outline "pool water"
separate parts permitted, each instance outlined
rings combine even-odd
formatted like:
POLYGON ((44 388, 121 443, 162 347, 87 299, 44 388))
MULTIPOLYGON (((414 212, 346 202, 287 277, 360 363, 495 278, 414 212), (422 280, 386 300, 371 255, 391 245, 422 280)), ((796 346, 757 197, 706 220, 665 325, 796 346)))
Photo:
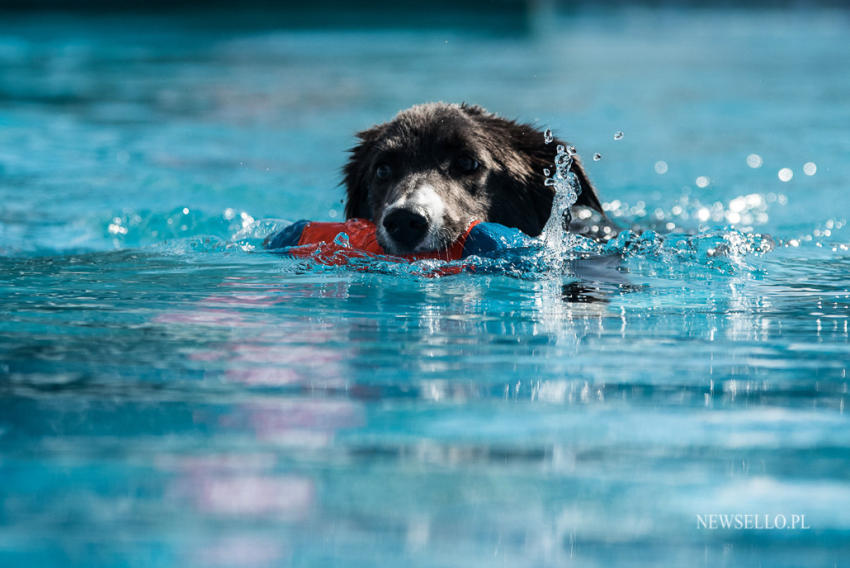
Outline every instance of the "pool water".
POLYGON ((235 18, 228 14, 98 15, 4 13, 0 20, 0 562, 9 566, 740 566, 844 566, 850 556, 850 422, 847 411, 850 358, 850 198, 850 13, 841 10, 633 9, 546 11, 544 2, 538 11, 433 14, 421 28, 414 13, 398 25, 369 12, 323 25, 279 13, 235 18), (261 238, 294 219, 342 220, 340 169, 357 132, 409 105, 430 100, 466 101, 548 128, 577 145, 613 219, 620 224, 695 235, 620 243, 619 256, 591 259, 564 274, 492 272, 431 278, 412 272, 325 267, 262 252, 261 238), (795 529, 713 528, 699 522, 714 514, 805 516, 795 529))

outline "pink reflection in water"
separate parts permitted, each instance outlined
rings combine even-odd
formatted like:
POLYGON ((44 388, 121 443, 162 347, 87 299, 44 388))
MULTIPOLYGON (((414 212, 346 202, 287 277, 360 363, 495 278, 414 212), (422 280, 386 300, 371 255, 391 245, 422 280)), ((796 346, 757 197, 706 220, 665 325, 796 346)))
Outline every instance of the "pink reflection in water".
POLYGON ((238 535, 225 537, 213 543, 204 543, 202 547, 193 554, 195 563, 205 566, 231 566, 248 567, 277 565, 288 552, 279 541, 270 538, 251 535, 238 535))
MULTIPOLYGON (((238 339, 212 344, 203 344, 187 355, 194 361, 225 361, 228 367, 224 374, 229 381, 256 386, 282 386, 317 380, 331 380, 336 387, 344 384, 345 369, 342 362, 348 358, 348 351, 335 329, 305 319, 281 321, 253 308, 270 306, 290 300, 293 291, 256 283, 228 279, 220 284, 221 288, 233 292, 209 296, 198 302, 195 310, 160 314, 153 320, 157 323, 208 326, 217 328, 251 330, 251 332, 242 331, 238 339), (240 306, 247 308, 241 311, 232 308, 240 306)), ((347 285, 337 283, 326 289, 323 285, 318 293, 314 287, 305 287, 301 295, 311 297, 315 295, 343 297, 348 293, 347 285)))
POLYGON ((260 439, 277 445, 310 448, 324 447, 330 443, 338 430, 357 427, 363 424, 362 410, 359 405, 346 401, 331 401, 319 399, 283 399, 285 400, 241 404, 225 415, 211 418, 215 419, 218 427, 234 430, 250 430, 260 439))
POLYGON ((294 400, 290 399, 273 404, 246 404, 240 409, 247 413, 247 418, 251 425, 260 433, 277 433, 288 430, 297 429, 306 429, 326 431, 334 431, 339 429, 356 427, 362 424, 362 417, 359 406, 347 401, 333 401, 318 399, 306 399, 294 400))
POLYGON ((314 487, 311 480, 294 476, 246 475, 229 475, 215 476, 197 475, 183 480, 178 484, 177 493, 189 499, 197 510, 203 513, 221 516, 250 517, 272 517, 298 520, 307 516, 314 502, 314 487))
POLYGON ((240 323, 241 319, 239 312, 223 310, 198 310, 190 312, 186 311, 165 313, 154 317, 152 322, 166 324, 194 324, 231 327, 240 323))
POLYGON ((256 472, 273 470, 277 463, 277 457, 272 453, 266 452, 204 454, 198 455, 163 454, 156 456, 155 463, 158 468, 164 471, 202 475, 214 473, 239 472, 243 473, 247 471, 256 472))

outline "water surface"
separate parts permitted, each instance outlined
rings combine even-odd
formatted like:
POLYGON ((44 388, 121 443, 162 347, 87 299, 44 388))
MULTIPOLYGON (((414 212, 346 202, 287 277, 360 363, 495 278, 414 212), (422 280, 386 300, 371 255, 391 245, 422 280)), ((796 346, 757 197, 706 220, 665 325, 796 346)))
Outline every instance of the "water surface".
POLYGON ((393 26, 366 13, 356 25, 324 28, 251 18, 4 14, 0 22, 0 538, 0 563, 9 565, 152 566, 380 566, 843 565, 850 551, 850 425, 846 414, 850 303, 849 203, 850 21, 845 11, 619 10, 600 13, 581 8, 568 14, 494 14, 482 25, 393 26), (316 267, 257 251, 260 238, 289 219, 340 220, 340 170, 354 132, 426 100, 468 101, 551 129, 576 144, 595 180, 610 215, 624 226, 685 227, 698 235, 689 245, 647 241, 626 251, 622 262, 598 265, 574 277, 467 274, 442 278, 316 267), (712 513, 805 514, 809 530, 706 530, 696 516, 712 513), (778 246, 766 255, 748 241, 769 233, 778 246), (724 243, 731 255, 711 253, 724 243))

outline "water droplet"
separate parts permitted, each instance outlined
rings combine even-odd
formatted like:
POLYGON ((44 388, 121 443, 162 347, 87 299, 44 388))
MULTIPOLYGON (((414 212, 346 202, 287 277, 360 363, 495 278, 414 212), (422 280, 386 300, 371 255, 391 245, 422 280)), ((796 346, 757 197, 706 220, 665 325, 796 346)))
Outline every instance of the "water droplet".
POLYGON ((565 152, 565 148, 564 146, 559 144, 559 145, 556 146, 556 151, 558 154, 562 154, 565 152))
POLYGON ((804 174, 808 176, 814 176, 817 171, 817 165, 813 162, 808 162, 804 164, 803 169, 804 174))
POLYGON ((550 176, 551 174, 550 170, 548 168, 544 168, 543 172, 546 177, 550 176))
POLYGON ((615 141, 616 140, 620 140, 624 137, 624 133, 621 131, 616 131, 613 137, 615 141))
POLYGON ((338 212, 334 209, 330 209, 328 212, 328 216, 331 218, 336 218, 338 214, 338 212))
POLYGON ((602 158, 602 154, 600 153, 595 153, 593 156, 593 160, 596 161, 600 161, 602 158))
POLYGON ((576 154, 576 150, 575 146, 569 145, 566 149, 566 154, 567 152, 568 156, 573 156, 576 154))
POLYGON ((182 209, 182 213, 185 215, 188 215, 189 213, 189 209, 185 207, 182 209))
POLYGON ((657 161, 654 166, 654 169, 657 174, 662 175, 667 173, 668 169, 668 164, 664 161, 657 161))
POLYGON ((346 248, 351 248, 349 236, 344 232, 339 232, 334 239, 334 244, 346 248))
POLYGON ((789 182, 793 177, 793 171, 789 168, 786 167, 779 170, 778 175, 779 180, 783 182, 789 182))
POLYGON ((763 163, 762 157, 755 153, 748 155, 746 159, 747 165, 751 168, 755 169, 761 167, 763 163))
POLYGON ((706 176, 700 176, 696 178, 695 182, 698 187, 703 188, 707 187, 708 186, 710 182, 710 178, 706 176))
POLYGON ((544 140, 546 144, 548 144, 552 142, 554 138, 551 129, 546 129, 544 133, 544 140))

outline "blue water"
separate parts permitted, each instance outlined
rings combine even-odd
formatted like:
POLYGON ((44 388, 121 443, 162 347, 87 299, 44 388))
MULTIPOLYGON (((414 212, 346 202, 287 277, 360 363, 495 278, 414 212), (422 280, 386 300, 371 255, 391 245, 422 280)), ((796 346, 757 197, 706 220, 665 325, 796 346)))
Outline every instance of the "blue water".
POLYGON ((352 21, 290 23, 285 14, 133 16, 2 14, 0 28, 0 566, 845 566, 850 556, 850 422, 847 411, 850 358, 850 198, 850 14, 839 10, 578 9, 554 14, 539 12, 431 15, 425 28, 365 12, 352 21), (536 122, 577 145, 612 217, 620 224, 697 233, 690 237, 638 241, 617 250, 624 259, 590 258, 563 275, 494 273, 428 278, 412 272, 321 267, 260 252, 261 238, 292 219, 341 220, 340 169, 356 132, 416 102, 471 101, 507 116, 536 122), (697 517, 711 514, 804 515, 807 528, 789 530, 709 529, 697 517))

